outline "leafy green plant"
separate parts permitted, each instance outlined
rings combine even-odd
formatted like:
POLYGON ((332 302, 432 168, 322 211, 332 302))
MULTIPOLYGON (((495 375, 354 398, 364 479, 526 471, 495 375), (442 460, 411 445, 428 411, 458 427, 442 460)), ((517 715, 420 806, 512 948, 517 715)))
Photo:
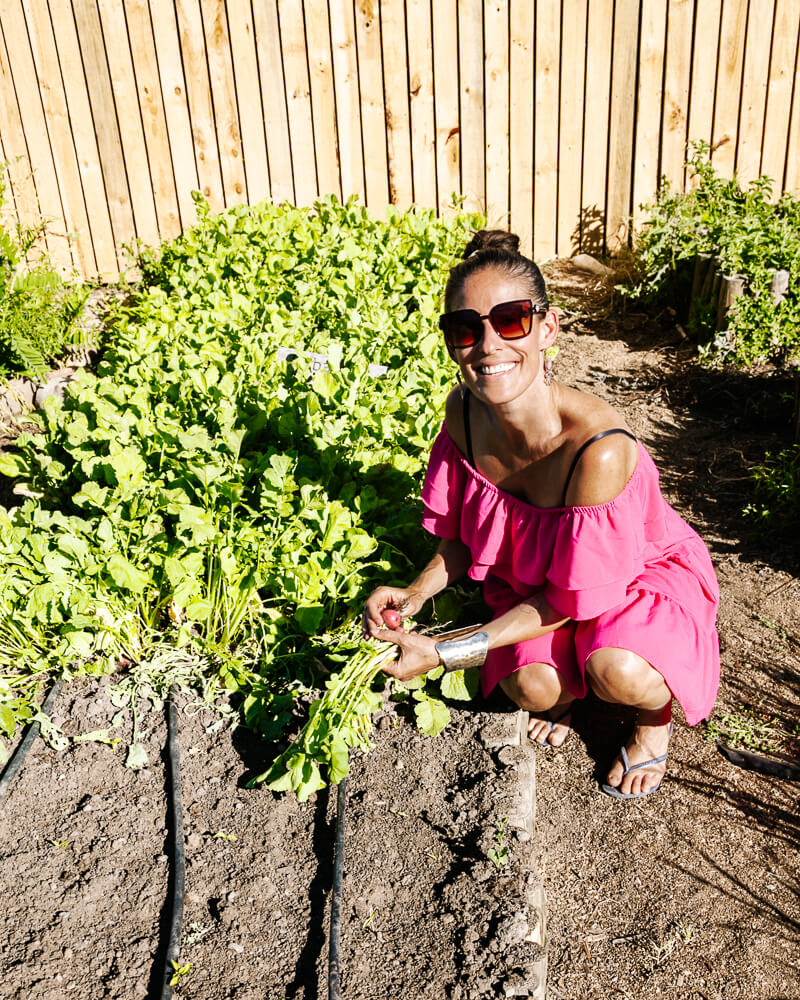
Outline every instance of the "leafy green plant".
POLYGON ((488 849, 487 855, 494 864, 496 868, 501 869, 508 863, 509 855, 509 848, 506 842, 506 833, 508 821, 507 817, 503 817, 496 825, 494 837, 494 846, 488 849))
POLYGON ((800 738, 800 726, 788 724, 780 718, 752 708, 743 707, 729 712, 716 711, 706 725, 705 739, 711 742, 722 741, 733 747, 760 753, 774 754, 784 750, 789 740, 800 738))
POLYGON ((775 454, 766 453, 763 461, 752 469, 753 487, 753 501, 745 508, 745 514, 752 518, 758 529, 772 532, 796 529, 800 524, 800 444, 795 444, 775 454))

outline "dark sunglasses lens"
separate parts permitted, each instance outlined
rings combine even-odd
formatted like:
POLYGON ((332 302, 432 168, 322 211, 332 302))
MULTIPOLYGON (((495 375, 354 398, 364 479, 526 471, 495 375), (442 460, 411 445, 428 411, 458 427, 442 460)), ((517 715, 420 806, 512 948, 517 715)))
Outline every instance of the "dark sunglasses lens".
POLYGON ((493 327, 502 339, 514 339, 523 337, 530 333, 531 327, 531 305, 528 301, 507 302, 496 306, 491 311, 489 317, 493 327))
POLYGON ((443 315, 440 320, 440 326, 444 334, 447 343, 453 348, 465 348, 475 344, 481 333, 482 323, 477 313, 473 310, 462 310, 443 315))

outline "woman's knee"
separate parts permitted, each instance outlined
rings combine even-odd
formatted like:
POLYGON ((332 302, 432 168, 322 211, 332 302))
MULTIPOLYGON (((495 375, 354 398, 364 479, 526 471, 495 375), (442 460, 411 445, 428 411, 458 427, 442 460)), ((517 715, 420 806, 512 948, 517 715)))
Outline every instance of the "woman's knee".
POLYGON ((663 678, 647 661, 632 651, 619 648, 603 648, 593 653, 586 662, 586 673, 596 694, 603 700, 635 705, 653 696, 658 688, 664 685, 663 678))
POLYGON ((542 663, 534 663, 526 665, 500 681, 502 689, 517 705, 528 711, 545 711, 553 707, 558 701, 563 691, 558 672, 551 665, 542 663))

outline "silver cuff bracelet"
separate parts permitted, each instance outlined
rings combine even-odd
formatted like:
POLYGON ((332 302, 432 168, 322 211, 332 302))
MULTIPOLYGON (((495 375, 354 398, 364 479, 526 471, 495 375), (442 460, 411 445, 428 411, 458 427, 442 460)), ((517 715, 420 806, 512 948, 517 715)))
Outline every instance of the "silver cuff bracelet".
POLYGON ((480 666, 484 663, 488 652, 488 632, 480 631, 465 638, 439 642, 435 646, 441 662, 447 672, 473 667, 480 666))

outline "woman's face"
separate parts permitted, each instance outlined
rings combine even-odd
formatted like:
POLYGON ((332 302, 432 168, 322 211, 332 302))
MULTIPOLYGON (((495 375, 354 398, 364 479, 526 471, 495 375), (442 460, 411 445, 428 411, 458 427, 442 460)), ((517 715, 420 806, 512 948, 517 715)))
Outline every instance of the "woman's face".
MULTIPOLYGON (((543 350, 554 342, 557 331, 557 324, 554 314, 549 312, 533 314, 530 334, 519 339, 503 340, 493 328, 488 318, 483 320, 481 339, 471 347, 453 349, 452 355, 461 368, 463 379, 474 394, 487 403, 496 405, 513 401, 534 383, 543 380, 543 350)), ((531 293, 527 283, 517 278, 512 278, 495 268, 485 268, 470 276, 464 284, 460 298, 453 304, 453 309, 473 309, 485 317, 493 307, 501 303, 530 298, 531 293)))

